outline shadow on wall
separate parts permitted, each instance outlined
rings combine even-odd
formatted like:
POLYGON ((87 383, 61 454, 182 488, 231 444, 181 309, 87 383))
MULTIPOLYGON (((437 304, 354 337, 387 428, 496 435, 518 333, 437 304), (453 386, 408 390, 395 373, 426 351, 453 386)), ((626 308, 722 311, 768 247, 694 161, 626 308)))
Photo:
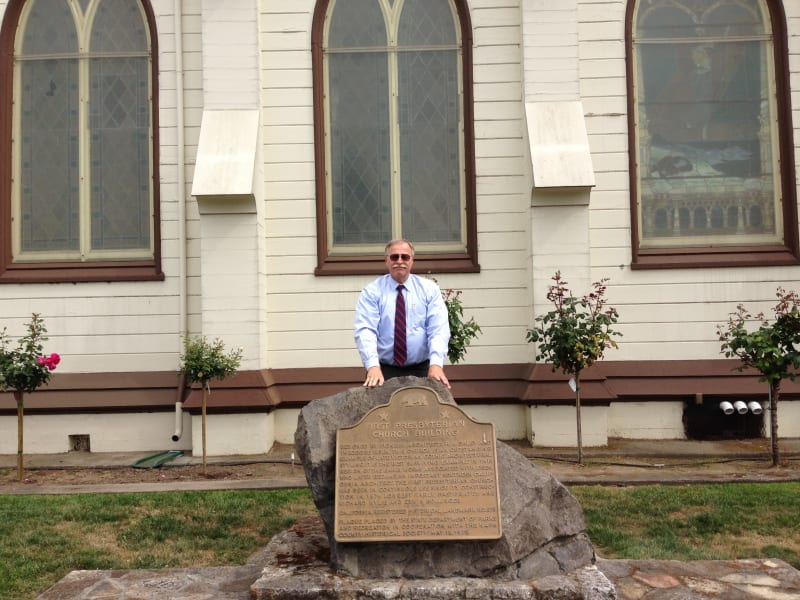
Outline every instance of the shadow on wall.
POLYGON ((720 396, 713 397, 705 396, 701 402, 692 401, 687 403, 684 409, 683 420, 687 438, 693 440, 721 440, 756 439, 764 437, 764 421, 763 402, 752 403, 752 398, 744 398, 728 396, 724 397, 720 396))

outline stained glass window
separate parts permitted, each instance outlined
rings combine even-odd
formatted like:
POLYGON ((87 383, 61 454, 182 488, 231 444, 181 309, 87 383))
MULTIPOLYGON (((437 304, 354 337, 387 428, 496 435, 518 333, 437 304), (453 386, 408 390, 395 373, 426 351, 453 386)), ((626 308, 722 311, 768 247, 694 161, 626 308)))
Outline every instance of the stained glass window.
POLYGON ((764 0, 643 0, 636 3, 633 20, 634 110, 637 209, 638 251, 690 248, 724 248, 734 246, 779 246, 786 244, 780 159, 778 101, 776 91, 775 51, 770 14, 764 0))
POLYGON ((420 250, 463 251, 466 243, 465 222, 465 183, 461 40, 456 8, 451 0, 406 0, 402 3, 385 0, 337 0, 329 6, 324 39, 327 128, 329 250, 333 254, 380 253, 388 240, 401 237, 412 239, 420 250))
POLYGON ((15 103, 18 108, 20 138, 11 150, 20 175, 11 199, 15 207, 14 262, 120 260, 153 258, 153 237, 152 140, 150 39, 143 8, 138 0, 29 0, 23 7, 19 20, 14 60, 16 77, 21 81, 15 103))

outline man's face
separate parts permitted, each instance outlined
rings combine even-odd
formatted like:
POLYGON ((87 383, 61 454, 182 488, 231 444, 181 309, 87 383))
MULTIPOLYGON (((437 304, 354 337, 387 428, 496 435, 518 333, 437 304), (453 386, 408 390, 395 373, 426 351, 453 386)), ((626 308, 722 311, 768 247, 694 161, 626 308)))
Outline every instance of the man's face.
POLYGON ((409 277, 413 263, 412 251, 410 247, 407 243, 403 242, 394 244, 389 247, 385 260, 388 271, 392 278, 399 283, 404 283, 409 277))

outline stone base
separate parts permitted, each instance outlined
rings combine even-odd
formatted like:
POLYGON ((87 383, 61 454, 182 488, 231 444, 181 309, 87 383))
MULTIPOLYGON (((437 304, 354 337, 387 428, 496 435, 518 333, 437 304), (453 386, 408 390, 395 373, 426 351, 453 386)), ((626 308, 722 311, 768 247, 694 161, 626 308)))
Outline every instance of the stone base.
POLYGON ((261 576, 251 587, 251 597, 257 600, 313 600, 341 598, 379 600, 442 599, 487 600, 501 598, 508 600, 617 600, 615 586, 594 566, 586 566, 564 575, 552 575, 536 579, 512 581, 481 578, 454 577, 426 579, 368 579, 351 577, 334 572, 329 565, 328 539, 320 518, 300 519, 292 528, 277 535, 272 539, 262 555, 266 565, 261 576))

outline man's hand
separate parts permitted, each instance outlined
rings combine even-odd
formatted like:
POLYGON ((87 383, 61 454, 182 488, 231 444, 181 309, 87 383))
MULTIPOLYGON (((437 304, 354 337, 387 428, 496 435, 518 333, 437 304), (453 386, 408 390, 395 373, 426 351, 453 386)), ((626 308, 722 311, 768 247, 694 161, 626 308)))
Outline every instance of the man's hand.
POLYGON ((428 372, 428 377, 435 379, 439 381, 443 384, 450 390, 451 386, 441 366, 430 364, 428 372))
POLYGON ((377 386, 382 386, 384 383, 384 377, 382 372, 379 366, 374 366, 369 368, 367 372, 366 379, 363 385, 365 387, 373 388, 377 386))

